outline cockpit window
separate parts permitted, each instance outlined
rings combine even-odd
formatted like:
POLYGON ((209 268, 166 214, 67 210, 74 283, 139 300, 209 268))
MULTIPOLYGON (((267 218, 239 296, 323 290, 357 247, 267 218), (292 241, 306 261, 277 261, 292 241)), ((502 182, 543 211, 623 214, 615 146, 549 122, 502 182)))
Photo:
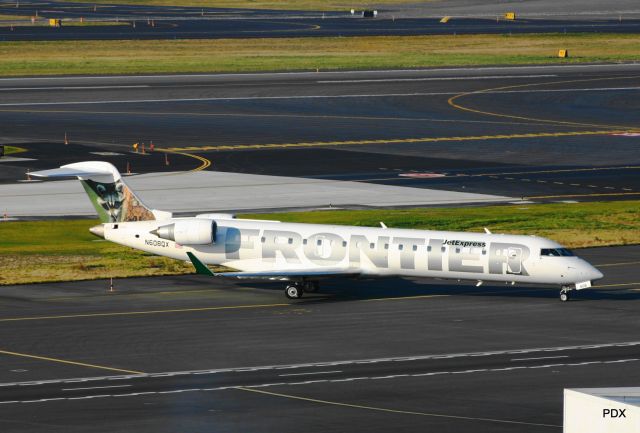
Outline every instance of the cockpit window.
POLYGON ((571 250, 564 248, 556 248, 554 249, 541 249, 541 256, 574 256, 573 252, 571 250))

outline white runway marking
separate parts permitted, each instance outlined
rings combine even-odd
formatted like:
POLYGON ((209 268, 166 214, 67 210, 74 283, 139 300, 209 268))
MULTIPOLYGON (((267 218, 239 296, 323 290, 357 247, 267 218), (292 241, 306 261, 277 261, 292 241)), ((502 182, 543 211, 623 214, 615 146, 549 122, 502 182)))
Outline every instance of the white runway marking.
MULTIPOLYGON (((579 350, 602 349, 616 347, 629 347, 640 346, 640 341, 568 346, 502 350, 478 352, 468 352, 449 354, 438 354, 398 357, 392 357, 363 360, 353 360, 285 365, 275 365, 248 367, 168 372, 151 374, 145 374, 114 376, 107 376, 80 378, 59 379, 24 382, 1 383, 0 387, 25 386, 30 386, 91 381, 112 380, 142 379, 152 377, 165 377, 210 374, 245 371, 258 371, 324 367, 337 365, 368 364, 382 362, 400 362, 435 359, 445 359, 488 356, 524 354, 540 352, 559 352, 571 350, 579 350)), ((599 363, 626 362, 634 362, 640 359, 633 358, 624 360, 610 361, 595 361, 599 363)), ((447 374, 451 372, 440 372, 436 373, 426 373, 426 375, 437 374, 447 374)), ((559 365, 575 365, 573 364, 555 364, 559 365)), ((473 371, 486 371, 484 370, 469 370, 473 371)), ((357 378, 348 380, 357 380, 357 378)))
POLYGON ((68 391, 89 390, 100 389, 119 388, 130 387, 133 385, 127 384, 125 385, 116 385, 106 386, 90 387, 70 388, 65 388, 61 389, 64 391, 68 391))
POLYGON ((152 87, 149 85, 106 85, 102 86, 70 86, 48 87, 22 87, 4 88, 0 87, 0 91, 4 92, 13 91, 27 91, 34 90, 32 91, 47 90, 90 90, 113 89, 122 89, 143 88, 147 88, 152 87))
POLYGON ((236 74, 230 73, 212 74, 183 74, 161 75, 124 75, 102 76, 59 77, 7 78, 0 78, 0 82, 7 81, 32 81, 55 80, 100 80, 104 79, 115 80, 124 78, 139 79, 194 78, 228 78, 232 77, 239 78, 252 77, 289 76, 297 76, 304 77, 309 76, 316 77, 320 74, 326 76, 381 74, 396 74, 407 73, 411 74, 422 73, 432 73, 451 72, 456 73, 470 71, 489 71, 548 70, 569 71, 573 69, 592 69, 597 68, 605 70, 610 69, 637 69, 637 63, 619 63, 617 64, 556 65, 522 66, 493 66, 450 68, 429 69, 419 70, 414 69, 380 70, 334 71, 312 72, 285 72, 263 73, 248 73, 236 74))
POLYGON ((557 77, 557 75, 549 74, 544 74, 542 75, 506 75, 484 76, 471 76, 449 77, 432 77, 410 78, 400 78, 378 79, 356 79, 334 80, 329 80, 317 81, 315 82, 321 84, 346 83, 365 83, 388 82, 402 82, 425 81, 439 81, 462 80, 484 80, 501 79, 524 78, 538 78, 557 77))
POLYGON ((638 358, 623 359, 607 361, 595 361, 576 363, 564 363, 548 364, 536 366, 524 366, 484 369, 465 370, 455 371, 441 371, 425 373, 407 374, 401 374, 395 375, 354 377, 341 379, 327 380, 314 380, 298 382, 287 382, 269 383, 250 385, 235 385, 222 387, 208 388, 199 388, 181 389, 165 391, 155 391, 120 394, 106 394, 61 398, 53 398, 33 400, 15 400, 0 402, 0 404, 29 403, 33 403, 64 400, 76 400, 91 399, 111 397, 134 397, 144 395, 151 395, 168 394, 190 392, 204 392, 234 389, 240 386, 247 388, 261 388, 277 386, 296 386, 321 383, 337 383, 358 381, 365 380, 377 380, 434 376, 452 374, 467 374, 491 372, 500 372, 531 369, 543 369, 557 367, 573 367, 597 364, 606 364, 635 362, 640 361, 639 357, 638 358))
MULTIPOLYGON (((155 103, 178 102, 205 102, 228 101, 254 101, 261 100, 332 99, 367 98, 402 97, 433 96, 448 96, 461 94, 457 91, 455 92, 423 92, 367 94, 325 95, 305 95, 271 96, 225 97, 195 98, 138 99, 118 100, 84 101, 31 102, 1 103, 0 107, 45 106, 86 105, 117 104, 129 104, 142 103, 146 104, 155 103)), ((640 87, 635 86, 633 87, 615 87, 587 88, 541 89, 480 91, 470 92, 467 95, 516 94, 551 93, 559 93, 609 91, 635 91, 640 90, 640 87)))
POLYGON ((534 360, 549 359, 566 358, 570 357, 567 355, 563 355, 561 356, 552 356, 540 357, 520 358, 514 358, 510 360, 512 361, 523 361, 534 360))
POLYGON ((336 373, 340 373, 343 371, 339 370, 334 370, 332 371, 309 372, 299 373, 279 374, 280 377, 297 376, 310 375, 329 374, 336 373))

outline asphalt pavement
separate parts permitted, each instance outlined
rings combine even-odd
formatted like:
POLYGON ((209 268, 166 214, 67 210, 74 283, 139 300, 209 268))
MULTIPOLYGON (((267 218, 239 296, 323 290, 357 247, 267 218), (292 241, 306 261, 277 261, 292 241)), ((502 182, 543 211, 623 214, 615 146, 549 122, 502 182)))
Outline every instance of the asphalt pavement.
POLYGON ((389 431, 449 431, 466 432, 525 431, 529 432, 560 431, 562 422, 562 391, 564 387, 635 386, 640 379, 637 307, 640 297, 637 264, 640 260, 640 248, 633 246, 582 250, 578 253, 600 268, 606 276, 595 288, 579 292, 568 304, 557 300, 557 288, 485 286, 416 279, 334 280, 322 285, 321 291, 294 302, 285 299, 281 283, 245 283, 191 276, 115 280, 115 292, 109 292, 106 280, 0 287, 0 360, 0 425, 4 431, 175 431, 389 431))
POLYGON ((361 11, 351 14, 349 10, 339 11, 302 11, 133 5, 98 5, 91 3, 77 3, 25 0, 18 2, 14 0, 1 0, 0 7, 2 15, 21 17, 14 20, 8 18, 0 21, 0 41, 82 40, 189 39, 302 37, 393 36, 475 34, 552 33, 637 33, 640 29, 640 10, 633 7, 618 10, 611 8, 592 14, 541 15, 534 13, 524 16, 518 15, 516 20, 504 20, 504 12, 519 10, 519 5, 501 5, 499 11, 478 10, 476 15, 470 14, 474 7, 467 7, 463 15, 454 1, 424 12, 419 5, 399 5, 382 8, 376 17, 363 18, 361 11), (76 21, 76 25, 48 26, 46 20, 33 25, 23 17, 51 18, 76 21), (446 23, 439 22, 443 16, 452 16, 446 23), (81 19, 93 25, 78 25, 81 19))
POLYGON ((253 74, 212 74, 103 77, 12 78, 0 80, 1 142, 22 147, 29 151, 11 156, 26 159, 2 161, 1 182, 25 179, 25 172, 85 159, 105 159, 137 173, 197 169, 342 180, 477 193, 547 201, 637 199, 640 161, 637 144, 640 139, 638 95, 640 67, 635 64, 433 69, 429 70, 253 74), (134 153, 132 146, 136 141, 170 153, 134 153), (65 133, 70 144, 63 144, 65 133))

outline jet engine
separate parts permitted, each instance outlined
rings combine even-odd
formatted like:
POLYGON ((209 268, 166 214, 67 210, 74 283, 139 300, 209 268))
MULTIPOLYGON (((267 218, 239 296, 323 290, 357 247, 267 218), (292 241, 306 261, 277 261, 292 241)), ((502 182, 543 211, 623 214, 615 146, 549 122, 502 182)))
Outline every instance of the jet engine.
POLYGON ((151 233, 163 239, 175 241, 176 243, 186 245, 204 245, 216 243, 216 236, 217 226, 216 222, 210 219, 204 219, 192 218, 190 219, 180 220, 168 225, 161 226, 149 233, 151 233))

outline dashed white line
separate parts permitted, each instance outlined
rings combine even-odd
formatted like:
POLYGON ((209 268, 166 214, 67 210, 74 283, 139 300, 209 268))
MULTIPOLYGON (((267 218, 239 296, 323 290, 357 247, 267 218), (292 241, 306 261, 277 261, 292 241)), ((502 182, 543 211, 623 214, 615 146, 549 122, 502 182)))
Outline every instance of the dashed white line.
POLYGON ((548 359, 567 358, 570 356, 566 355, 560 355, 558 356, 553 356, 539 357, 519 358, 514 358, 510 360, 512 361, 524 361, 535 360, 548 359))
POLYGON ((550 347, 473 352, 466 352, 450 354, 441 354, 419 355, 400 357, 391 357, 366 360, 353 360, 285 365, 273 365, 250 367, 184 371, 162 373, 113 376, 44 380, 24 382, 1 383, 0 387, 45 385, 49 384, 74 383, 90 381, 140 379, 152 377, 167 377, 185 375, 197 375, 236 372, 242 370, 261 371, 306 368, 334 366, 339 365, 367 364, 379 362, 398 362, 437 359, 443 359, 505 355, 511 355, 542 352, 560 352, 570 350, 581 350, 598 349, 614 347, 627 347, 640 346, 640 341, 623 342, 572 346, 550 347))
POLYGON ((390 375, 384 376, 362 377, 357 377, 329 380, 316 380, 297 382, 283 382, 252 385, 241 385, 210 388, 197 388, 150 392, 142 392, 123 394, 106 394, 87 396, 60 398, 55 398, 32 400, 22 400, 0 401, 0 404, 27 403, 33 403, 64 400, 79 400, 112 397, 132 397, 144 395, 181 393, 188 392, 203 392, 224 390, 237 388, 239 386, 246 388, 260 388, 274 386, 295 386, 312 384, 317 383, 331 383, 350 382, 360 380, 379 380, 412 377, 422 377, 452 374, 468 374, 482 372, 494 372, 509 371, 527 369, 537 369, 568 366, 581 366, 597 364, 604 364, 634 362, 640 361, 640 358, 631 358, 607 361, 591 361, 576 363, 565 363, 547 364, 536 366, 519 366, 488 369, 481 369, 454 371, 443 371, 424 373, 390 375))
POLYGON ((124 384, 122 385, 101 386, 95 387, 91 387, 71 388, 64 388, 61 390, 65 391, 69 391, 88 390, 101 389, 120 388, 129 387, 133 386, 129 384, 124 384))
POLYGON ((281 374, 278 376, 282 377, 293 376, 314 375, 325 374, 340 373, 343 371, 341 370, 334 370, 330 371, 310 372, 297 373, 281 374))

